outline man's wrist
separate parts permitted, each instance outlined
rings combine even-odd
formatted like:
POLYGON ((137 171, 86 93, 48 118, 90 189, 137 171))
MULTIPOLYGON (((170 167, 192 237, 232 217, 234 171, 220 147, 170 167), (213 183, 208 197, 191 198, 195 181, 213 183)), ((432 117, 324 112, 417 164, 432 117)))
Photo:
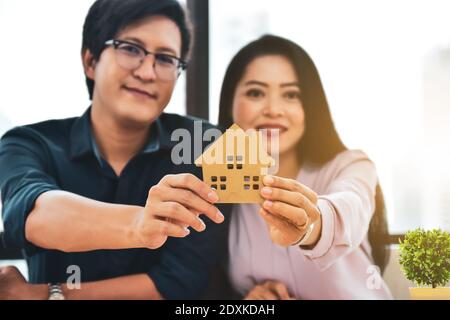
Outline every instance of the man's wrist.
POLYGON ((28 297, 31 300, 47 300, 49 296, 49 292, 48 285, 46 284, 29 284, 28 297))
POLYGON ((142 246, 138 233, 138 225, 139 221, 144 213, 145 208, 136 206, 134 208, 133 206, 133 211, 130 211, 132 218, 131 222, 126 229, 125 234, 126 241, 128 244, 128 248, 142 248, 142 246))

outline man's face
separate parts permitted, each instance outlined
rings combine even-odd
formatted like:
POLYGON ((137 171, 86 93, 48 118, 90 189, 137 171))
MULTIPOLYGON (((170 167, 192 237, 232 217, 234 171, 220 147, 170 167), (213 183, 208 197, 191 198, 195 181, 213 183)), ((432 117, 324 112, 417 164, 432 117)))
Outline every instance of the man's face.
MULTIPOLYGON (((160 115, 169 102, 177 79, 171 80, 162 79, 154 69, 155 55, 147 55, 140 66, 132 70, 125 68, 118 62, 117 55, 121 54, 112 46, 108 46, 102 53, 95 67, 94 74, 95 85, 93 99, 93 107, 102 108, 102 114, 107 113, 124 125, 133 127, 148 126, 160 115)), ((171 20, 163 16, 153 16, 129 26, 116 35, 115 39, 138 44, 149 52, 169 54, 180 58, 181 46, 181 34, 177 25, 171 20)))

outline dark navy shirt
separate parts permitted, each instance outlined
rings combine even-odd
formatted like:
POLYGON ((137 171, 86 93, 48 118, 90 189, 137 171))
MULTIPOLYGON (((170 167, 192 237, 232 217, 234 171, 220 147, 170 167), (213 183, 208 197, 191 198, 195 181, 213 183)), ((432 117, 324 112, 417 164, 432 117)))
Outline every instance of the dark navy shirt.
MULTIPOLYGON (((194 134, 194 118, 163 113, 151 126, 151 133, 147 146, 130 161, 118 178, 108 163, 101 158, 91 131, 90 108, 82 117, 49 121, 15 128, 6 133, 0 141, 0 187, 3 206, 4 242, 7 246, 22 248, 29 267, 29 279, 31 283, 66 282, 69 276, 68 267, 74 265, 80 267, 82 283, 134 274, 145 273, 150 276, 161 294, 168 299, 185 299, 198 298, 208 283, 211 273, 219 259, 226 255, 226 241, 229 206, 218 206, 227 219, 223 224, 217 225, 205 217, 206 231, 198 233, 194 231, 185 238, 171 238, 160 248, 155 250, 143 249, 103 250, 75 253, 68 253, 40 248, 27 241, 25 237, 25 222, 39 195, 50 190, 63 190, 103 202, 144 206, 150 187, 157 184, 166 174, 191 173, 201 178, 201 170, 193 165, 194 153, 191 164, 176 165, 171 160, 171 150, 177 142, 170 139, 173 130, 181 128, 194 134)), ((211 128, 210 124, 203 122, 203 130, 211 128)))

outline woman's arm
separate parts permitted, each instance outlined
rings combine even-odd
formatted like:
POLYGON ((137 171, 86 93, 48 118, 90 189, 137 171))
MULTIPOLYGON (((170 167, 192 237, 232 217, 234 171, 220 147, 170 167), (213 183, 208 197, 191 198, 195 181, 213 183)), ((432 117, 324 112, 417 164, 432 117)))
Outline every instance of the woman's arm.
POLYGON ((361 157, 352 161, 345 159, 346 163, 335 164, 341 167, 339 172, 330 185, 324 195, 317 196, 312 190, 294 180, 277 177, 273 177, 274 182, 268 183, 266 176, 263 181, 266 187, 262 189, 262 195, 265 200, 260 211, 261 216, 268 224, 272 240, 276 243, 285 246, 291 245, 302 239, 310 223, 314 222, 314 229, 307 241, 300 248, 300 252, 315 262, 320 269, 325 270, 338 259, 360 246, 367 235, 369 224, 375 208, 375 190, 377 182, 377 177, 374 164, 366 158, 361 157), (267 193, 268 186, 271 191, 267 193))
POLYGON ((330 266, 338 259, 359 247, 367 235, 370 222, 375 209, 375 191, 377 182, 378 181, 374 164, 370 161, 366 159, 353 162, 344 168, 336 178, 330 185, 325 195, 320 195, 317 205, 321 213, 322 221, 322 230, 320 239, 315 246, 311 250, 301 249, 303 254, 314 261, 320 269, 324 270, 330 266))
POLYGON ((285 284, 278 281, 268 280, 256 285, 248 292, 244 298, 244 300, 294 300, 295 298, 290 295, 287 288, 285 284))

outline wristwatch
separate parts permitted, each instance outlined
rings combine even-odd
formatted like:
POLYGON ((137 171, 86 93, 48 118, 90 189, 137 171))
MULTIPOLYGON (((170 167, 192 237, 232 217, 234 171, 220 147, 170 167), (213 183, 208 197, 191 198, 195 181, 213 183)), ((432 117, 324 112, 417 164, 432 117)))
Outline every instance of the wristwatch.
POLYGON ((51 283, 47 286, 49 286, 49 295, 48 300, 65 300, 65 297, 63 293, 62 288, 60 284, 55 284, 51 283))

